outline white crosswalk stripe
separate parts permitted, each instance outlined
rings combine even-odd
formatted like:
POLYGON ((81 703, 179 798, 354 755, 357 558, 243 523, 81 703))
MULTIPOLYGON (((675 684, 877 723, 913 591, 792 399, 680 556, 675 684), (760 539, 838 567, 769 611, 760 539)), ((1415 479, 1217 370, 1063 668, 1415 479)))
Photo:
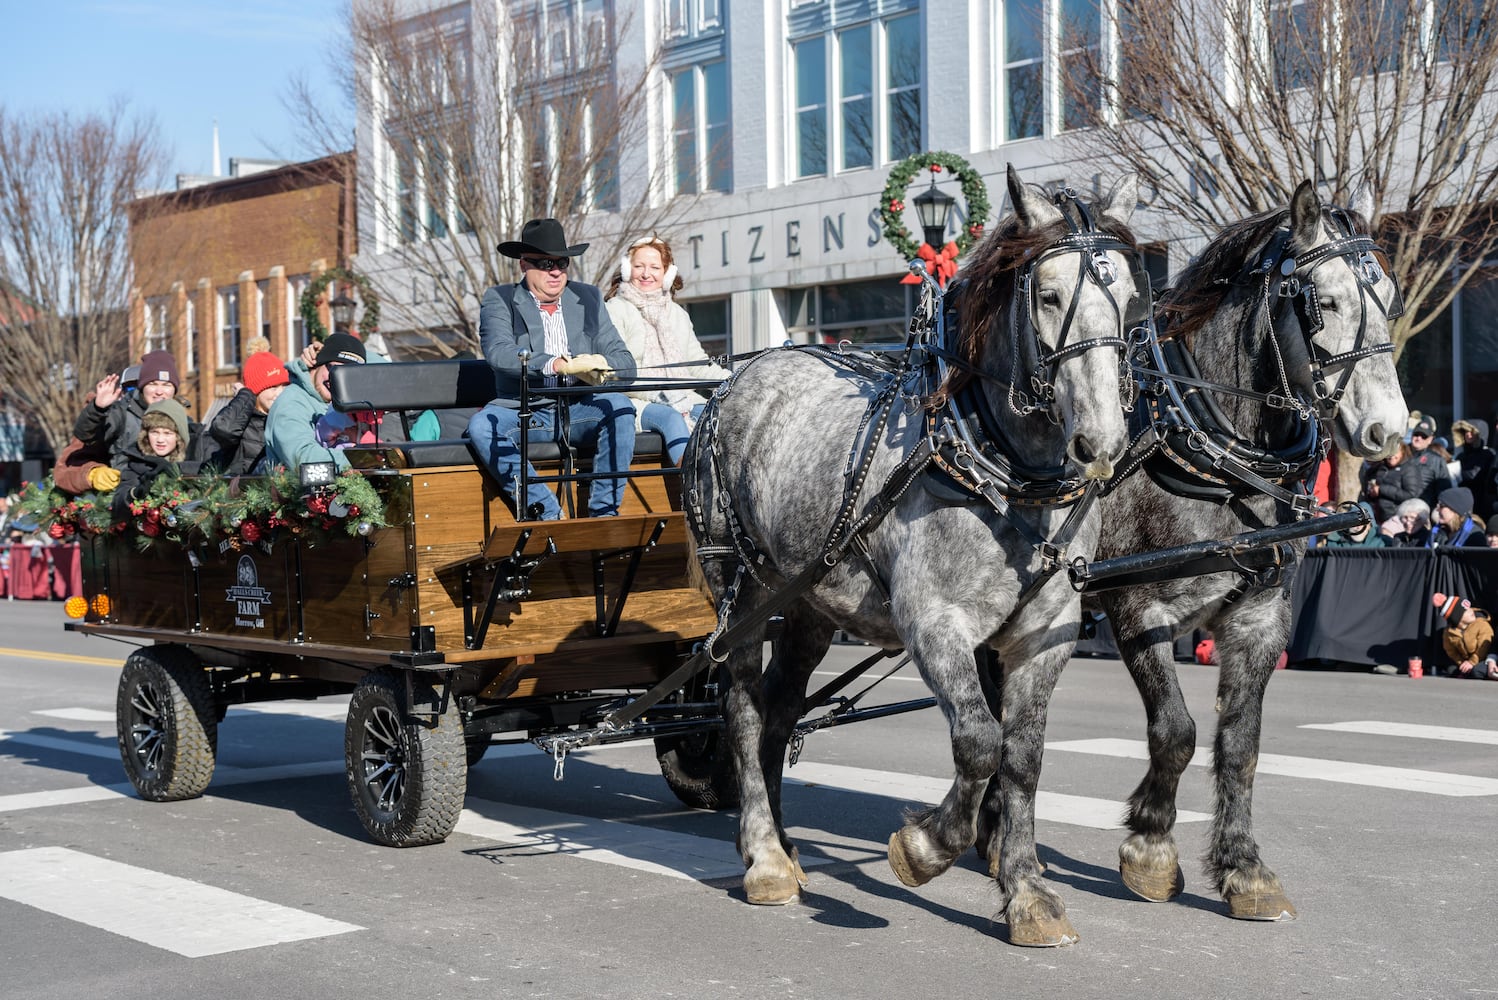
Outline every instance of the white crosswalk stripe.
POLYGON ((1367 720, 1317 724, 1304 724, 1297 728, 1350 733, 1469 743, 1485 745, 1498 745, 1498 731, 1467 728, 1426 725, 1389 721, 1367 720))
POLYGON ((171 875, 97 857, 63 847, 43 847, 0 853, 0 897, 184 956, 194 958, 362 930, 360 926, 309 913, 171 875))
MULTIPOLYGON (((1334 760, 1274 754, 1259 754, 1256 774, 1270 774, 1448 796, 1477 796, 1498 795, 1498 779, 1334 760)), ((1143 760, 1148 758, 1147 744, 1143 741, 1104 738, 1047 743, 1045 749, 1143 760)), ((1210 767, 1212 754, 1210 748, 1197 747, 1191 766, 1210 767)))

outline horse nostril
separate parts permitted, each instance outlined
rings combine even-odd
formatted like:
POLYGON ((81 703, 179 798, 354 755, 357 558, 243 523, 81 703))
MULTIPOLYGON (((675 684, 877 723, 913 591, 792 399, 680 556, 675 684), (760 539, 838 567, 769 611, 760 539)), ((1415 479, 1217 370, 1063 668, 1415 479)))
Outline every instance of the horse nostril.
POLYGON ((1098 457, 1098 453, 1089 439, 1084 435, 1077 435, 1072 439, 1069 450, 1074 461, 1081 465, 1091 465, 1098 457))

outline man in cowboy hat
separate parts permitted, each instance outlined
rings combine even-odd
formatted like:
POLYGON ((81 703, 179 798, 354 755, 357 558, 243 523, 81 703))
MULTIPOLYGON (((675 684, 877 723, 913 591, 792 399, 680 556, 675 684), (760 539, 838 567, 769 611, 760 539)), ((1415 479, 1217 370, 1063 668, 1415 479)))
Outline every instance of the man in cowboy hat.
MULTIPOLYGON (((469 436, 479 457, 503 488, 514 494, 521 457, 518 449, 520 354, 528 353, 527 368, 533 387, 579 384, 600 385, 614 377, 629 379, 635 375, 634 359, 610 320, 598 287, 568 280, 568 268, 589 244, 567 245, 561 224, 553 218, 525 222, 520 239, 498 244, 500 254, 518 260, 523 276, 517 284, 489 287, 482 299, 480 325, 482 353, 496 371, 499 397, 478 412, 469 423, 469 436)), ((596 441, 593 473, 627 471, 633 454, 636 415, 631 401, 623 394, 601 392, 567 396, 570 442, 596 441)), ((562 514, 555 493, 531 479, 525 498, 515 497, 517 513, 523 519, 558 519, 562 514)), ((592 480, 589 507, 591 516, 616 516, 623 496, 624 479, 602 478, 592 480)), ((533 414, 532 427, 541 429, 538 437, 555 432, 555 407, 544 407, 533 414)))

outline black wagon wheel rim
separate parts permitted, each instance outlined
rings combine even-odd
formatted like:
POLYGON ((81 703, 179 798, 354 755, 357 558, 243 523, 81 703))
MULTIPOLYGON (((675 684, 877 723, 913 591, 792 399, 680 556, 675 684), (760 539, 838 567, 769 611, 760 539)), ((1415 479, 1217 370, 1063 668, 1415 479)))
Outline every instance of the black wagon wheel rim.
POLYGON ((130 697, 130 735, 133 755, 144 771, 151 774, 159 773, 166 748, 167 738, 165 715, 161 707, 164 700, 154 685, 145 682, 135 684, 130 697))
POLYGON ((398 810, 405 794, 407 753, 404 728, 395 712, 385 705, 374 706, 363 722, 363 744, 361 748, 361 762, 364 792, 375 809, 386 814, 392 814, 398 810))

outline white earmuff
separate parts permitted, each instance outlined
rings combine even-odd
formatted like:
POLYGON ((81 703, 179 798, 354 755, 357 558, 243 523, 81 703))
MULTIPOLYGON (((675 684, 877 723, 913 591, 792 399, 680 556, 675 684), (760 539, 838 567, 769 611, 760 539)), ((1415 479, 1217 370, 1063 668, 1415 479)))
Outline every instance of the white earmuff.
POLYGON ((619 268, 620 277, 624 283, 630 283, 632 276, 632 266, 628 252, 621 257, 619 268))
POLYGON ((678 270, 676 265, 673 263, 667 267, 663 280, 662 287, 668 294, 672 290, 678 274, 678 270))

